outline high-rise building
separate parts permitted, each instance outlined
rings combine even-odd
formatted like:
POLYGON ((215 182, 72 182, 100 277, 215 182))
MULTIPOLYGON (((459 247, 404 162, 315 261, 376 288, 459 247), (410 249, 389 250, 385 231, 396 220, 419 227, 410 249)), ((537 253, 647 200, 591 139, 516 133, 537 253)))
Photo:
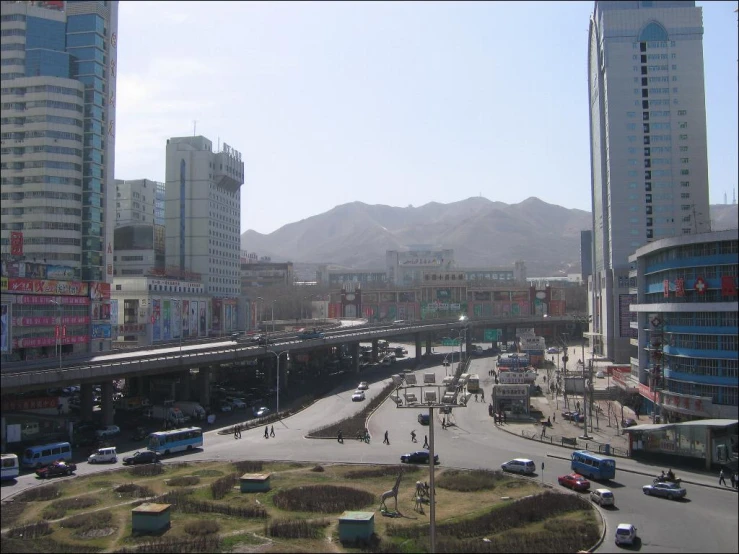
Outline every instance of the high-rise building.
POLYGON ((0 235, 3 276, 16 282, 3 281, 3 302, 9 304, 18 321, 40 322, 32 330, 20 324, 7 344, 21 358, 53 355, 60 342, 63 352, 91 349, 96 352, 110 347, 108 308, 101 306, 113 275, 114 173, 118 1, 2 1, 1 8, 2 49, 0 55, 2 159, 1 166, 2 224, 0 235), (87 305, 69 297, 87 295, 87 305), (95 300, 89 300, 94 289, 95 300))
POLYGON ((661 1, 596 1, 590 23, 588 73, 589 81, 593 234, 593 272, 589 288, 594 348, 619 364, 630 361, 630 341, 637 338, 629 305, 636 299, 629 292, 629 255, 649 242, 671 236, 710 232, 702 34, 702 10, 692 1, 661 1))
POLYGON ((211 141, 202 136, 174 137, 166 141, 165 233, 166 270, 169 275, 193 273, 200 276, 206 293, 214 297, 235 298, 241 294, 240 233, 240 188, 244 181, 244 165, 240 153, 224 143, 221 152, 213 152, 211 141))
POLYGON ((583 283, 587 283, 589 277, 592 273, 592 230, 582 230, 580 236, 580 250, 581 272, 581 278, 583 283))

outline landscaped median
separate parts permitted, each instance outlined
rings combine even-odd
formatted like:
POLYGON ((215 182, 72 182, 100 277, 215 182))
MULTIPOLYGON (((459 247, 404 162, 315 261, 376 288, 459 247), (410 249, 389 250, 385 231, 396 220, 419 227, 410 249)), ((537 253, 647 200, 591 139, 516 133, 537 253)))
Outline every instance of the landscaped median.
MULTIPOLYGON (((416 482, 423 477, 422 466, 324 464, 248 461, 232 462, 182 462, 125 468, 75 478, 30 489, 3 503, 0 513, 4 530, 0 544, 1 552, 117 552, 134 553, 157 552, 352 552, 359 545, 353 542, 340 543, 339 518, 346 511, 367 513, 374 516, 374 532, 362 544, 373 552, 426 552, 430 549, 428 504, 416 505, 416 482), (132 509, 151 503, 169 505, 169 526, 155 533, 134 532, 132 509), (379 496, 391 487, 402 470, 396 508, 403 517, 393 518, 380 517, 379 496), (269 474, 270 489, 259 492, 241 492, 240 477, 246 473, 269 474)), ((587 498, 574 493, 551 492, 535 480, 495 471, 439 468, 436 484, 436 530, 438 552, 574 552, 594 546, 600 534, 600 525, 587 498)))

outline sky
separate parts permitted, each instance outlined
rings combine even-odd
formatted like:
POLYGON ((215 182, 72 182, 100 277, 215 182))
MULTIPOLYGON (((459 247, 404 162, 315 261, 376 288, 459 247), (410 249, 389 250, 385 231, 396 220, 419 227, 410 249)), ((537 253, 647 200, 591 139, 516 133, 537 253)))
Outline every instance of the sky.
MULTIPOLYGON (((123 2, 119 3, 116 178, 164 180, 166 139, 179 136, 204 135, 217 146, 225 142, 243 154, 245 182, 241 189, 241 232, 252 229, 265 234, 349 202, 418 207, 430 202, 449 203, 477 196, 514 205, 532 196, 569 208, 591 210, 587 66, 588 28, 593 2, 123 2)), ((737 183, 739 61, 736 2, 698 2, 704 17, 704 50, 710 203, 731 202, 737 183)))

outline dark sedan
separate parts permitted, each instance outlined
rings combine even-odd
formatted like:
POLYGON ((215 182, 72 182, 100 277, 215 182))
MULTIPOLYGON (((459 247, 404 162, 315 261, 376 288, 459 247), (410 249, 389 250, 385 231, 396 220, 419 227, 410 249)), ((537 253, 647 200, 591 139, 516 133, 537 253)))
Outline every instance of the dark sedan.
POLYGON ((58 460, 45 467, 36 470, 36 475, 41 478, 49 478, 59 476, 67 476, 72 475, 72 473, 76 471, 76 464, 62 460, 58 460))
MULTIPOLYGON (((401 455, 400 459, 402 463, 408 463, 429 464, 429 451, 422 450, 402 455, 401 455)), ((435 465, 439 463, 439 459, 438 455, 434 455, 434 461, 435 465)))
POLYGON ((127 457, 123 458, 123 465, 134 465, 151 463, 155 463, 159 462, 159 454, 151 451, 143 451, 141 452, 137 452, 132 456, 127 457))

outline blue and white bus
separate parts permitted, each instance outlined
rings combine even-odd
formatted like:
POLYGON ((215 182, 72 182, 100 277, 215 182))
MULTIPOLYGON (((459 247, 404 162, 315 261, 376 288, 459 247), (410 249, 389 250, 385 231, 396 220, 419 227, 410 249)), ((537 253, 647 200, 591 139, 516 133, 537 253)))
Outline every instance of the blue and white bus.
POLYGON ((148 450, 162 454, 167 455, 174 452, 185 451, 190 451, 196 448, 203 446, 203 436, 202 429, 197 427, 193 427, 152 433, 149 437, 148 450))
POLYGON ((22 467, 37 469, 48 465, 57 460, 72 461, 72 449, 69 442, 58 442, 43 445, 27 447, 24 451, 21 463, 22 467))
POLYGON ((19 461, 16 454, 2 454, 0 457, 1 475, 0 480, 4 481, 16 479, 19 474, 19 461))
POLYGON ((616 462, 614 459, 599 455, 588 451, 583 450, 573 452, 571 456, 571 466, 572 470, 581 475, 597 480, 607 480, 615 478, 616 462))

